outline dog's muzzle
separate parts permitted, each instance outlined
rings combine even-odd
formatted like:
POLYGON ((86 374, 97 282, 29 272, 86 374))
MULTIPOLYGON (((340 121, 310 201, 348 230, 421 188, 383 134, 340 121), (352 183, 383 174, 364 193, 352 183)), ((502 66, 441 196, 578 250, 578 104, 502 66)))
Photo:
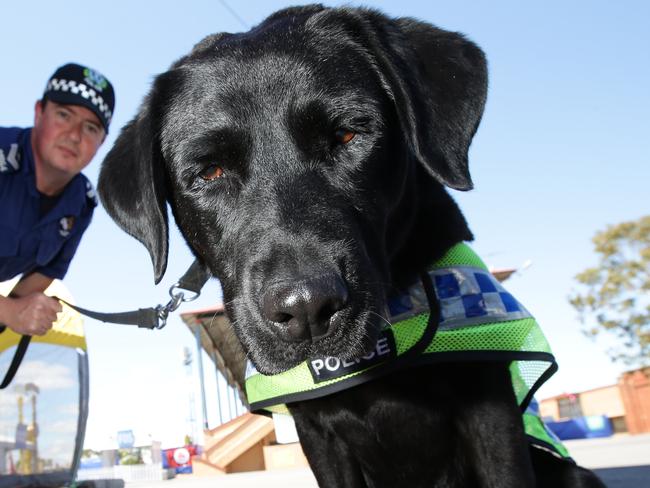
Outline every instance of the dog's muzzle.
POLYGON ((288 280, 273 283, 263 293, 261 305, 263 317, 275 326, 275 332, 284 340, 290 342, 316 341, 327 336, 336 321, 337 313, 347 305, 349 296, 347 287, 342 278, 336 273, 330 273, 293 282, 288 280))

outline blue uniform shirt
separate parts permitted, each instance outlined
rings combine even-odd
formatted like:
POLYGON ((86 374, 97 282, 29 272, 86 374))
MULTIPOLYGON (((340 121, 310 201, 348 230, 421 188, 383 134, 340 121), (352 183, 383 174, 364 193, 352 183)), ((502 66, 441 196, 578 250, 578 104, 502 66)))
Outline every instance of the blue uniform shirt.
POLYGON ((80 173, 68 183, 55 205, 41 217, 41 196, 36 187, 34 161, 31 146, 31 128, 0 128, 0 281, 8 280, 20 274, 38 272, 52 278, 63 278, 75 253, 83 233, 90 223, 94 208, 97 204, 94 189, 86 177, 80 173))

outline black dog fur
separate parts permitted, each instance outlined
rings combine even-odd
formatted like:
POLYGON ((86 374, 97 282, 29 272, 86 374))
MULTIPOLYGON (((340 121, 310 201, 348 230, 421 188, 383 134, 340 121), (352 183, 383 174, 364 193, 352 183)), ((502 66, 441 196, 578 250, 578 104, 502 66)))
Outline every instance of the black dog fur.
MULTIPOLYGON (((376 342, 388 298, 414 282, 421 271, 456 243, 473 239, 462 213, 444 188, 472 189, 466 154, 482 115, 487 89, 487 70, 483 52, 465 37, 410 18, 389 19, 377 11, 353 8, 330 9, 315 5, 281 10, 247 33, 210 35, 156 79, 137 116, 124 129, 103 164, 98 191, 107 210, 122 228, 141 241, 150 251, 158 283, 167 265, 167 202, 190 248, 221 282, 227 311, 237 336, 260 372, 269 374, 283 371, 315 355, 352 359, 364 355, 376 342)), ((289 405, 308 459, 321 487, 603 487, 591 472, 528 446, 506 362, 438 363, 396 373, 327 397, 289 405)))

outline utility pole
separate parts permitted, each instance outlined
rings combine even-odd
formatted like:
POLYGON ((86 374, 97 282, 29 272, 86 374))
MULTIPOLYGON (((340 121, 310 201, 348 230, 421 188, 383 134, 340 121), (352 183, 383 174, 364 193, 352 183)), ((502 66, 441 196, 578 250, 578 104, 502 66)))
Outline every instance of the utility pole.
POLYGON ((192 364, 193 360, 191 350, 187 347, 183 347, 183 364, 185 367, 187 380, 186 383, 189 389, 189 415, 187 419, 189 426, 189 434, 191 437, 191 443, 197 443, 195 421, 196 423, 195 414, 195 405, 194 388, 192 374, 192 364))

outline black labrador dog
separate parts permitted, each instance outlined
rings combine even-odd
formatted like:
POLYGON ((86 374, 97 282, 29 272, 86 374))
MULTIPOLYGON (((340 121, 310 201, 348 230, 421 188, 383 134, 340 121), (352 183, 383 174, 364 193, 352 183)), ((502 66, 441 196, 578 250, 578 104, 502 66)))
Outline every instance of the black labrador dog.
MULTIPOLYGON (((192 251, 222 283, 227 312, 239 340, 259 372, 277 374, 313 357, 360 358, 374 348, 385 322, 387 302, 417 281, 424 270, 455 244, 473 239, 466 221, 445 188, 472 189, 466 153, 482 115, 487 89, 486 63, 482 50, 462 36, 410 18, 391 19, 374 10, 313 5, 280 10, 247 33, 209 35, 156 79, 137 116, 125 127, 102 165, 98 191, 106 208, 119 225, 149 248, 157 283, 165 272, 168 250, 167 203, 192 251)), ((304 450, 321 487, 602 487, 593 473, 527 445, 507 360, 435 362, 396 372, 322 398, 289 403, 304 450)))

